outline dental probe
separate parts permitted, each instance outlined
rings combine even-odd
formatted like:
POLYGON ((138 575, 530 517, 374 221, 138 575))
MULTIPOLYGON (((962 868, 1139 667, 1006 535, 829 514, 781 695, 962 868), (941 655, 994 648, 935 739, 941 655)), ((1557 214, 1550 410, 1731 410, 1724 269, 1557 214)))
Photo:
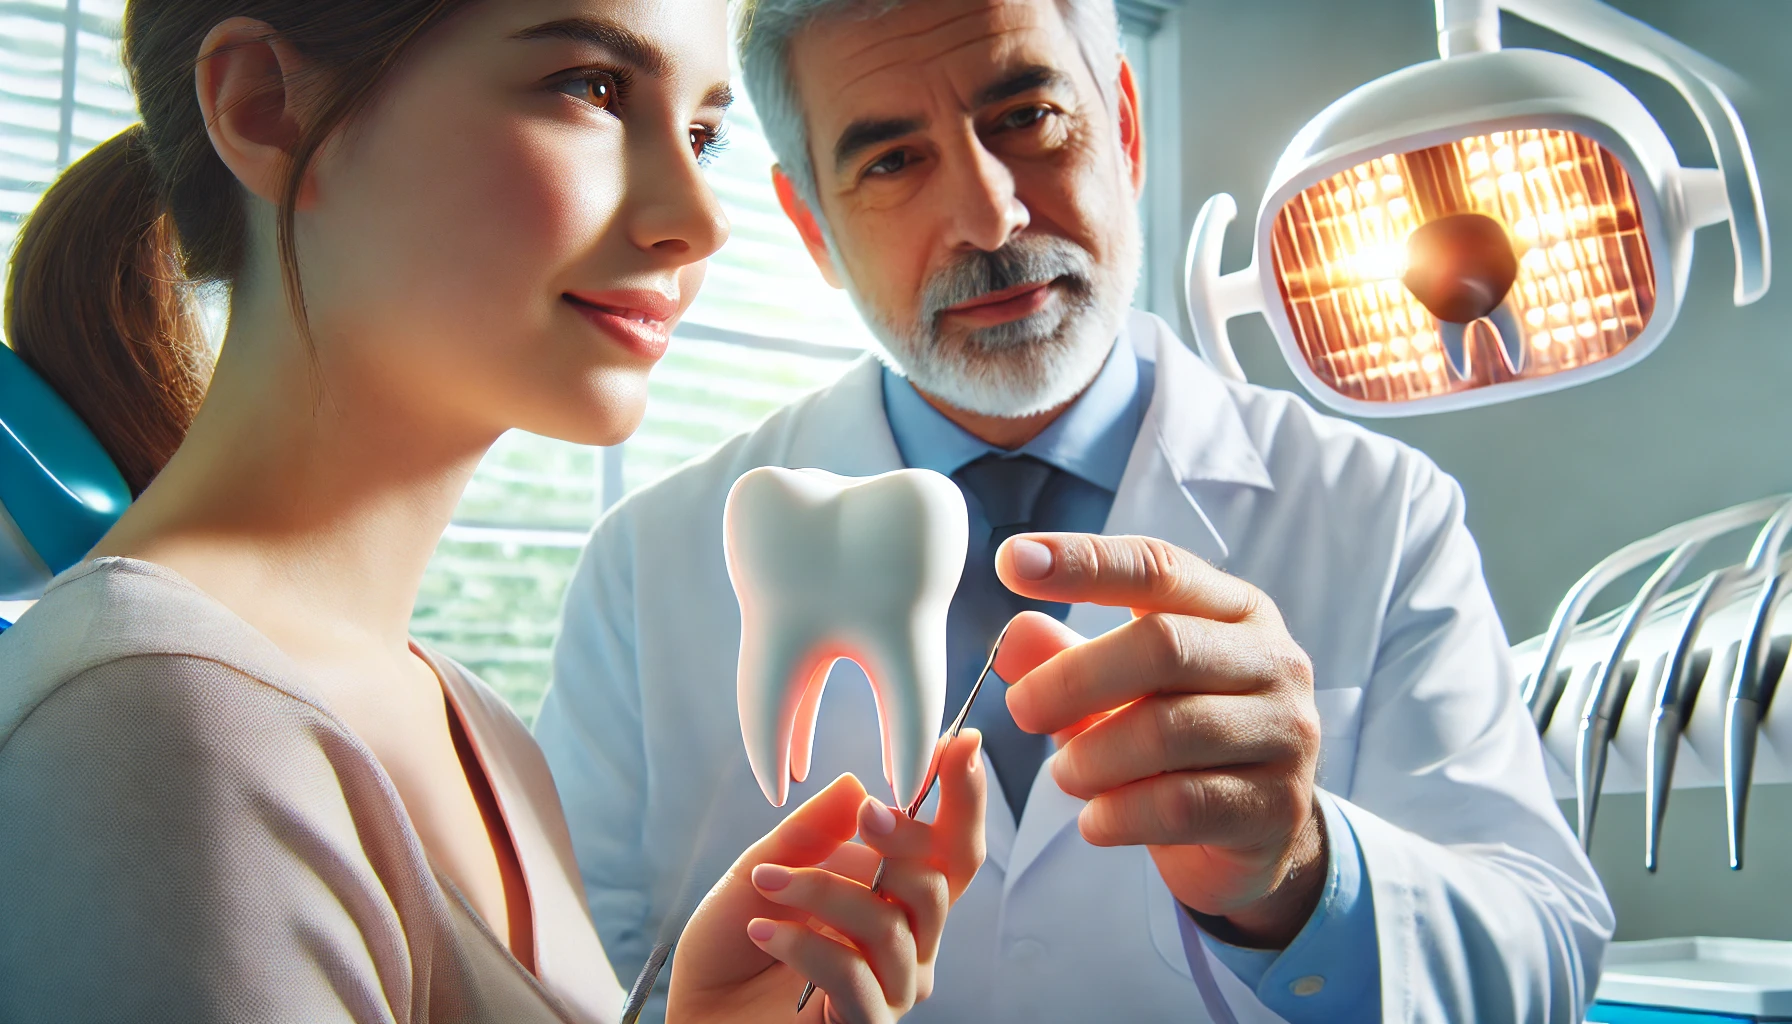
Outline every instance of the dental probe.
POLYGON ((622 1024, 636 1024, 654 987, 658 976, 673 948, 673 943, 661 941, 654 946, 625 1001, 622 1024))
MULTIPOLYGON (((923 785, 919 793, 903 812, 908 818, 914 819, 936 784, 945 748, 959 736, 983 684, 990 673, 1012 620, 998 634, 985 665, 975 681, 964 703, 942 738, 944 742, 937 744, 923 785)), ((871 892, 879 895, 888 860, 881 861, 871 883, 871 892)), ((807 984, 799 998, 796 1009, 800 1013, 816 991, 817 985, 812 981, 807 984)))

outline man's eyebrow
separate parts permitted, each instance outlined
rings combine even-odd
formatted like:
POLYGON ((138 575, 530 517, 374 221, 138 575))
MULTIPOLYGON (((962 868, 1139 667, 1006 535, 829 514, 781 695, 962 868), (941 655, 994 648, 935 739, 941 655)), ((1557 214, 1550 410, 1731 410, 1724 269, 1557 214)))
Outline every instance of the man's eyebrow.
POLYGON ((1021 69, 981 89, 973 98, 973 105, 979 107, 990 105, 1031 91, 1067 85, 1070 79, 1063 72, 1047 65, 1033 65, 1021 69))
POLYGON ((587 17, 571 17, 542 23, 517 32, 511 37, 519 40, 558 39, 588 43, 608 50, 616 56, 655 77, 664 77, 673 62, 663 49, 639 34, 609 21, 587 17))
POLYGON ((855 155, 870 147, 905 136, 921 129, 925 122, 919 118, 866 119, 853 122, 841 133, 834 147, 834 153, 836 170, 843 168, 855 155))

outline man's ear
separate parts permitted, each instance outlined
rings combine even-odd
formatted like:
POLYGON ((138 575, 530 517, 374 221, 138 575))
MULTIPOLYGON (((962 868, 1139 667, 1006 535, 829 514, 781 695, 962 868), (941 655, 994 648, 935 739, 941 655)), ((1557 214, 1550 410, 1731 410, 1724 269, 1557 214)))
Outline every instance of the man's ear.
POLYGON ((1134 72, 1129 62, 1122 56, 1120 64, 1118 82, 1118 124, 1122 147, 1128 159, 1135 200, 1141 196, 1145 179, 1144 133, 1141 107, 1134 72))
POLYGON ((835 265, 816 217, 806 202, 798 195, 794 185, 779 165, 774 165, 772 173, 774 187, 781 207, 795 227, 825 281, 834 288, 843 288, 843 278, 835 265))
MULTIPOLYGON (((292 87, 300 63, 296 51, 280 39, 268 23, 236 16, 214 25, 202 41, 195 73, 197 96, 210 140, 219 157, 251 194, 277 206, 284 195, 289 156, 300 139, 302 125, 296 107, 297 94, 292 87)), ((308 184, 299 197, 302 205, 308 197, 308 184)))

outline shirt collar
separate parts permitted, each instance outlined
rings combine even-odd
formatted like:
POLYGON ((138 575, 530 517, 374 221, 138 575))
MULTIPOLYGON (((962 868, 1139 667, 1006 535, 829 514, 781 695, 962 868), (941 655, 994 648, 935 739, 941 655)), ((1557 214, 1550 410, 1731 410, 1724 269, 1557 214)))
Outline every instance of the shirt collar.
MULTIPOLYGON (((1141 363, 1125 331, 1121 332, 1095 380, 1058 419, 1016 452, 1030 455, 1109 491, 1117 491, 1151 393, 1150 385, 1142 387, 1141 363)), ((885 367, 882 381, 886 415, 896 444, 906 466, 950 474, 979 457, 1004 450, 980 440, 946 418, 900 376, 885 367)))

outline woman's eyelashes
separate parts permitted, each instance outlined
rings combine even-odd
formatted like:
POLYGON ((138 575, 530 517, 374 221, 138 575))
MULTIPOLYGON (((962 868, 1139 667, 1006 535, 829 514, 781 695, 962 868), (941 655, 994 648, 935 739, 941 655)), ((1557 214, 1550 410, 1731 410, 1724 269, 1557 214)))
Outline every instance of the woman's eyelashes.
POLYGON ((729 143, 728 135, 725 124, 718 123, 714 125, 696 124, 690 128, 690 141, 694 152, 700 164, 706 166, 711 163, 725 151, 729 143))
POLYGON ((612 114, 617 114, 628 90, 632 78, 625 69, 583 68, 569 73, 567 77, 560 78, 552 85, 555 90, 566 94, 612 114))

